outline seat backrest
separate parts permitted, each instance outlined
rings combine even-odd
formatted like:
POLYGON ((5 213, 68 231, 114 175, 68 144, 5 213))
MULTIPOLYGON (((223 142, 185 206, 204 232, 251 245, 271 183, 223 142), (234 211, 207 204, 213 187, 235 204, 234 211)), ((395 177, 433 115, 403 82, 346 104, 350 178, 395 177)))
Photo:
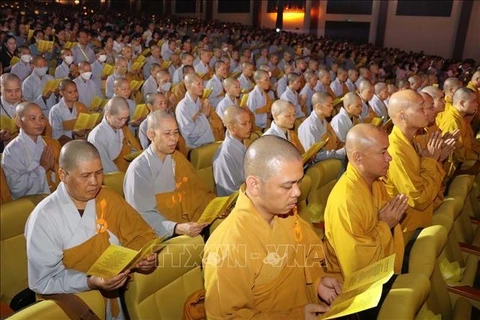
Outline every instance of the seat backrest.
POLYGON ((108 173, 105 173, 104 176, 103 185, 107 186, 115 191, 123 197, 124 197, 123 185, 124 181, 125 173, 123 172, 112 172, 108 173))
POLYGON ((309 176, 305 175, 301 182, 300 189, 301 193, 297 203, 297 211, 300 217, 301 217, 308 222, 310 222, 310 214, 308 210, 307 203, 307 198, 310 192, 311 186, 311 179, 309 176))
POLYGON ((135 274, 134 278, 125 294, 126 305, 131 319, 182 319, 185 301, 192 293, 203 288, 203 274, 200 268, 204 244, 203 240, 201 236, 190 238, 185 236, 181 236, 172 239, 166 242, 167 246, 158 254, 158 267, 154 272, 148 275, 135 274))
POLYGON ((314 222, 323 221, 324 213, 328 197, 336 182, 341 169, 342 169, 342 164, 340 160, 334 159, 328 159, 319 162, 310 167, 305 174, 311 178, 311 189, 307 199, 309 207, 315 207, 317 212, 314 213, 315 217, 311 217, 314 222))
POLYGON ((210 191, 215 192, 215 186, 213 174, 213 160, 215 153, 220 146, 221 142, 215 142, 191 150, 190 155, 190 161, 197 172, 200 178, 207 184, 210 189, 210 191))
POLYGON ((0 295, 5 303, 9 304, 12 298, 17 294, 28 287, 27 274, 27 266, 26 243, 24 235, 25 224, 31 212, 33 211, 35 204, 29 197, 17 199, 13 201, 0 205, 0 231, 1 229, 0 239, 0 295))
MULTIPOLYGON (((43 300, 19 311, 8 318, 14 320, 45 319, 68 319, 68 316, 56 302, 52 300, 43 300)), ((105 300, 99 291, 93 290, 76 294, 76 295, 80 297, 100 319, 105 319, 105 300)))
MULTIPOLYGON (((0 204, 12 201, 13 199, 8 185, 2 168, 0 165, 0 204)), ((1 162, 1 158, 0 156, 0 160, 1 162)))

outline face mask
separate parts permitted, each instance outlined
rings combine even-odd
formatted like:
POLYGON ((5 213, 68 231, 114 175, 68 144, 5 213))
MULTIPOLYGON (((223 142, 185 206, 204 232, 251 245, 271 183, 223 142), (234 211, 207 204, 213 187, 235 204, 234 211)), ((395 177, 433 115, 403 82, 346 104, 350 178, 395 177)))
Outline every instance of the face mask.
POLYGON ((106 61, 107 57, 106 55, 100 55, 98 59, 98 61, 102 63, 106 61))
POLYGON ((160 89, 164 92, 169 92, 171 88, 172 84, 171 82, 169 82, 162 84, 160 87, 160 89))
POLYGON ((72 64, 73 60, 73 56, 66 56, 64 59, 64 60, 68 65, 72 64))
POLYGON ((24 54, 26 55, 21 55, 21 60, 26 63, 29 63, 31 61, 32 57, 30 54, 24 54))
POLYGON ((47 71, 47 67, 36 67, 38 68, 34 68, 35 75, 36 74, 38 75, 36 76, 42 77, 46 75, 47 71))
POLYGON ((89 80, 91 78, 92 72, 85 72, 81 74, 81 77, 86 80, 89 80))

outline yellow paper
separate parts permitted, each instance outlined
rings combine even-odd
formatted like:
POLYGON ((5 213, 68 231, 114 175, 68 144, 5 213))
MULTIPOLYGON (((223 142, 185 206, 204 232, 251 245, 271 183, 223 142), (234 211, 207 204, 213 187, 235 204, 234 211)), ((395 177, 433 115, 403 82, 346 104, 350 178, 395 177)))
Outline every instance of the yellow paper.
POLYGON ((38 50, 41 52, 49 52, 53 50, 53 41, 40 40, 38 44, 38 50))
POLYGON ((76 131, 89 130, 93 129, 97 123, 100 117, 100 113, 86 114, 88 113, 80 113, 78 116, 73 129, 76 131))
POLYGON ((131 121, 135 121, 139 120, 139 119, 147 116, 149 111, 146 105, 147 104, 140 104, 136 106, 136 107, 131 121))
POLYGON ((114 277, 124 270, 134 268, 136 264, 149 255, 160 251, 164 247, 162 244, 164 237, 160 237, 153 240, 144 245, 140 251, 135 250, 115 245, 110 245, 94 263, 87 272, 88 275, 102 277, 108 279, 114 277))
POLYGON ((10 66, 12 66, 18 63, 19 61, 20 63, 20 58, 16 56, 14 56, 10 61, 10 66))
POLYGON ((172 61, 166 60, 164 60, 161 65, 161 68, 164 69, 168 69, 172 63, 172 61))
POLYGON ((45 84, 43 89, 42 94, 45 95, 50 91, 55 91, 58 87, 60 83, 63 79, 51 79, 53 80, 48 80, 45 84))
POLYGON ((217 197, 212 200, 207 206, 201 216, 197 222, 198 224, 206 223, 210 224, 220 216, 223 213, 228 209, 230 209, 235 203, 238 196, 238 191, 227 197, 217 197))
POLYGON ((338 98, 333 101, 333 106, 335 107, 341 103, 343 102, 343 98, 338 98))
POLYGON ((235 78, 236 78, 240 76, 242 74, 240 73, 242 72, 238 71, 233 73, 229 76, 235 78))
POLYGON ((143 85, 144 81, 143 80, 139 81, 135 80, 133 80, 130 82, 130 86, 132 91, 137 91, 141 89, 139 88, 143 85))
POLYGON ((383 121, 383 119, 378 117, 376 117, 372 119, 371 124, 372 124, 377 127, 380 127, 382 125, 383 121))
POLYGON ((102 98, 98 96, 94 96, 91 102, 91 104, 90 108, 93 110, 98 110, 101 106, 103 98, 102 100, 102 98))
POLYGON ((139 55, 139 57, 138 55, 134 61, 135 62, 142 62, 146 61, 146 59, 144 55, 139 55))
POLYGON ((7 116, 3 115, 1 116, 0 117, 0 130, 6 130, 11 134, 18 132, 18 128, 15 123, 15 120, 7 116))
POLYGON ((114 66, 113 66, 109 64, 105 63, 104 66, 102 73, 103 76, 108 76, 114 73, 114 66))
POLYGON ((132 67, 132 71, 135 71, 141 69, 145 63, 145 61, 137 61, 133 63, 132 67))
POLYGON ((64 130, 73 131, 77 120, 75 117, 75 119, 67 120, 62 122, 63 128, 64 130))
POLYGON ((127 162, 131 162, 132 161, 137 157, 144 151, 142 150, 138 151, 136 151, 131 153, 124 156, 124 158, 127 162))
POLYGON ((316 319, 329 319, 336 318, 369 309, 377 306, 381 296, 383 285, 392 277, 394 268, 395 254, 394 254, 373 264, 353 273, 346 278, 342 288, 343 292, 336 298, 329 311, 321 315, 316 319))
POLYGON ((212 92, 213 92, 213 88, 208 88, 203 90, 203 94, 202 98, 204 99, 208 99, 212 92))
POLYGON ((34 30, 30 29, 29 28, 28 33, 27 40, 30 41, 30 40, 33 36, 34 30))
POLYGON ((100 122, 101 118, 101 114, 99 113, 91 113, 86 128, 87 130, 91 130, 92 129, 100 122))
POLYGON ((202 79, 206 81, 210 79, 210 75, 207 71, 207 73, 197 73, 202 79))
POLYGON ((247 93, 248 94, 243 94, 243 95, 240 102, 240 106, 242 107, 246 107, 247 105, 248 98, 249 94, 247 93))
POLYGON ((438 84, 432 84, 432 86, 437 87, 440 85, 438 84))
POLYGON ((141 55, 146 57, 147 56, 151 53, 151 49, 150 48, 146 48, 146 49, 142 51, 141 55))
POLYGON ((158 41, 157 46, 161 47, 164 43, 166 41, 162 39, 158 41))
POLYGON ((326 135, 323 139, 318 142, 314 144, 302 155, 303 163, 304 164, 305 164, 313 157, 325 146, 329 139, 326 135))
POLYGON ((69 49, 70 49, 77 45, 79 43, 77 42, 71 42, 69 41, 65 43, 64 48, 69 49))

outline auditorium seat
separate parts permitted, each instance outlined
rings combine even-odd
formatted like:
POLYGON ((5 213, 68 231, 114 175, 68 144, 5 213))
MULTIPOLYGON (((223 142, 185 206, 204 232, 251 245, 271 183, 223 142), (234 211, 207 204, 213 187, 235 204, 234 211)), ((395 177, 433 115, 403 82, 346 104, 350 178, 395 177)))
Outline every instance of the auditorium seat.
POLYGON ((12 309, 17 310, 24 305, 18 301, 20 297, 19 293, 28 288, 27 271, 26 241, 24 235, 25 224, 30 214, 38 203, 46 196, 44 195, 34 195, 20 198, 4 204, 0 205, 0 227, 1 231, 0 242, 0 292, 1 300, 5 303, 11 305, 12 309))
POLYGON ((253 141, 254 141, 263 135, 262 131, 260 130, 258 131, 252 131, 250 135, 250 138, 245 140, 245 146, 248 148, 253 141))
POLYGON ((204 145, 200 147, 191 150, 190 155, 190 161, 200 178, 205 182, 212 192, 215 192, 215 186, 213 174, 213 160, 215 153, 220 146, 221 142, 216 142, 204 145))
POLYGON ((177 150, 183 154, 187 159, 189 151, 189 149, 184 138, 179 134, 179 138, 177 144, 176 150, 177 150))
MULTIPOLYGON (((15 314, 8 318, 12 320, 46 319, 68 319, 68 316, 56 302, 52 300, 44 300, 36 303, 15 313, 15 314)), ((81 298, 98 317, 102 320, 106 318, 105 313, 105 300, 99 291, 95 290, 75 294, 81 298)))
POLYGON ((194 238, 184 236, 180 236, 167 241, 167 245, 158 255, 158 268, 152 273, 148 275, 135 274, 134 278, 125 294, 126 306, 131 319, 182 319, 185 301, 193 293, 203 288, 203 275, 200 267, 204 243, 202 237, 198 236, 194 238))
POLYGON ((124 197, 123 186, 123 185, 125 174, 124 172, 110 172, 112 173, 108 173, 104 174, 104 176, 103 185, 104 185, 112 189, 117 192, 117 193, 123 197, 124 197))
POLYGON ((310 192, 311 186, 311 179, 310 177, 305 175, 302 180, 300 185, 300 189, 301 193, 297 201, 297 212, 300 217, 301 217, 309 223, 311 223, 310 218, 310 214, 308 210, 307 203, 307 198, 310 192))

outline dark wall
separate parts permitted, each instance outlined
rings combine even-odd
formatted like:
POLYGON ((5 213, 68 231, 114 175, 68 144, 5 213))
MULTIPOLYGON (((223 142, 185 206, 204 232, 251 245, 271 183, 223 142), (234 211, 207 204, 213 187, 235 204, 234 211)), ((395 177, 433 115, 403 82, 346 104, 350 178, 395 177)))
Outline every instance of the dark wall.
POLYGON ((408 0, 398 0, 397 4, 397 8, 396 15, 403 16, 431 16, 446 17, 450 17, 452 9, 453 4, 453 0, 418 0, 414 1, 408 0))
MULTIPOLYGON (((328 0, 327 5, 327 14, 355 14, 368 15, 372 14, 372 10, 373 2, 372 0, 328 0)), ((387 0, 380 0, 383 1, 389 1, 387 0)))
POLYGON ((359 22, 337 21, 326 21, 325 28, 325 36, 332 39, 345 40, 354 42, 369 43, 369 38, 370 22, 359 22))

